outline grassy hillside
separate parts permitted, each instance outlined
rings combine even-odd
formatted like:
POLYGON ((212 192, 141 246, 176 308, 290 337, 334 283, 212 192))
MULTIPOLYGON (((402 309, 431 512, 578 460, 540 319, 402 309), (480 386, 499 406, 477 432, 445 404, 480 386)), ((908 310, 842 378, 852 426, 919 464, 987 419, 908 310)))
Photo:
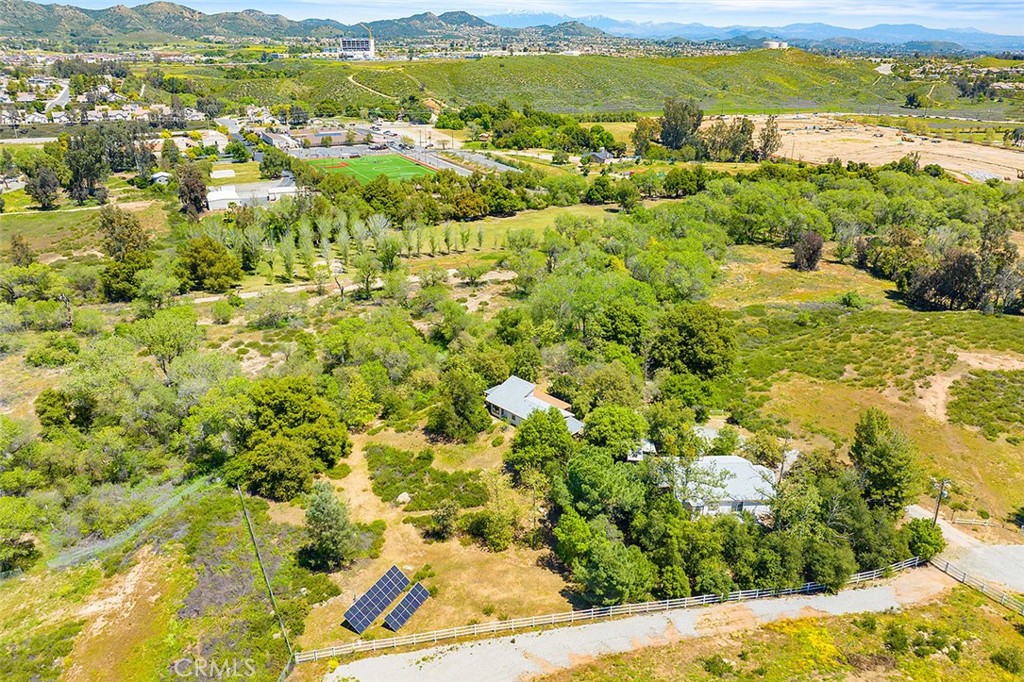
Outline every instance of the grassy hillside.
POLYGON ((830 59, 795 50, 781 51, 755 51, 731 56, 664 59, 632 59, 600 56, 582 57, 543 56, 481 59, 476 61, 420 62, 403 67, 429 91, 451 103, 494 101, 503 97, 517 106, 528 102, 541 109, 567 111, 658 110, 666 96, 679 95, 696 98, 712 113, 720 110, 811 109, 852 109, 901 103, 903 96, 891 77, 880 78, 868 61, 830 59))
MULTIPOLYGON (((379 106, 408 96, 431 97, 452 106, 506 99, 517 108, 527 104, 550 112, 658 112, 669 95, 697 99, 709 115, 728 113, 768 113, 784 111, 828 111, 898 114, 908 92, 916 92, 947 115, 994 116, 998 111, 981 112, 980 107, 957 99, 948 84, 914 83, 878 74, 869 60, 827 58, 793 49, 789 50, 757 50, 736 55, 675 58, 635 58, 600 56, 569 57, 560 55, 492 57, 475 60, 428 60, 412 62, 359 64, 319 60, 285 60, 261 68, 280 74, 274 78, 227 79, 225 69, 209 66, 163 65, 166 74, 196 79, 204 91, 234 102, 271 105, 299 101, 315 104, 328 99, 363 107, 379 106)), ((985 106, 1002 110, 1006 105, 990 105, 985 106)))

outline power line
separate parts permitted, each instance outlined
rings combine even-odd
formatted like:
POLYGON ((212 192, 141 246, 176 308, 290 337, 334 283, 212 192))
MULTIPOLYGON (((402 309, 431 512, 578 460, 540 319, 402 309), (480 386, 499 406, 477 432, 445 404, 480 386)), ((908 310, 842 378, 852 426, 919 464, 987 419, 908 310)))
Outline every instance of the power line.
POLYGON ((282 617, 279 610, 271 585, 268 575, 265 569, 254 531, 253 526, 244 501, 244 497, 239 486, 236 487, 239 497, 242 510, 248 529, 258 563, 265 582, 275 615, 277 618, 282 631, 283 636, 288 649, 290 658, 294 656, 294 652, 282 617))

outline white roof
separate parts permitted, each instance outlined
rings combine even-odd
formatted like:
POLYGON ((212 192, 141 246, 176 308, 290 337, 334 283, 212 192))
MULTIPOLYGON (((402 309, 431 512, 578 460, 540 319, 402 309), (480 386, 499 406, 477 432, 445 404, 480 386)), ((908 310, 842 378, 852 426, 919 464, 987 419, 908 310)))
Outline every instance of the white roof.
POLYGON ((537 410, 545 411, 555 407, 566 419, 566 423, 570 433, 575 435, 582 430, 583 424, 570 412, 535 396, 536 385, 514 375, 503 383, 485 390, 488 402, 520 418, 524 419, 537 410))
POLYGON ((740 456, 730 455, 726 456, 707 456, 698 458, 692 466, 713 474, 720 472, 726 474, 721 489, 720 502, 765 502, 771 498, 774 493, 775 473, 766 467, 755 464, 740 456))
POLYGON ((239 196, 234 186, 232 185, 227 185, 222 187, 210 189, 207 196, 207 200, 211 202, 219 200, 238 200, 239 196))

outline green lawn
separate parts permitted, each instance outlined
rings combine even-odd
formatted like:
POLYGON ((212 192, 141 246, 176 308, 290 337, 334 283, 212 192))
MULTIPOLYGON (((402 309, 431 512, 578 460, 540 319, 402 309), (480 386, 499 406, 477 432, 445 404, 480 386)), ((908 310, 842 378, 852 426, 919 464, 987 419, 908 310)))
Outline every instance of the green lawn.
POLYGON ((435 171, 396 154, 346 159, 312 159, 308 162, 326 173, 341 173, 353 176, 362 182, 368 182, 381 175, 386 175, 393 180, 405 180, 428 175, 433 175, 435 171))
POLYGON ((255 161, 250 161, 243 163, 229 163, 217 164, 212 167, 212 171, 219 171, 230 170, 234 172, 234 176, 223 178, 213 178, 208 182, 212 186, 218 186, 257 182, 261 179, 259 167, 259 163, 255 161))

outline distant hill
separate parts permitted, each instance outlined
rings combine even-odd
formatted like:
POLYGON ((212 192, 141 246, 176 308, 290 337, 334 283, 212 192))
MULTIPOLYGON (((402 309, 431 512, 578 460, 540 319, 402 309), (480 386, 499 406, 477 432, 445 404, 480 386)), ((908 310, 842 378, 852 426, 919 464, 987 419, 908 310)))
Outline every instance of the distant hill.
POLYGON ((1024 36, 1012 36, 987 33, 974 29, 935 29, 913 24, 890 25, 882 24, 862 29, 851 29, 820 23, 800 23, 777 27, 753 26, 713 27, 698 23, 654 22, 623 21, 603 16, 572 17, 548 13, 511 12, 483 17, 488 23, 507 28, 516 28, 576 21, 613 35, 646 39, 680 39, 696 41, 727 41, 739 39, 775 38, 792 42, 808 44, 832 41, 857 41, 846 44, 867 46, 886 45, 928 46, 950 50, 1003 50, 1024 48, 1024 36))
POLYGON ((155 2, 130 8, 122 5, 96 10, 63 5, 38 4, 24 0, 0 0, 0 36, 47 38, 58 40, 78 38, 109 38, 141 33, 153 33, 186 38, 196 38, 206 35, 218 35, 228 37, 307 37, 336 35, 350 28, 334 21, 313 19, 294 21, 280 15, 271 15, 252 10, 215 14, 206 14, 171 2, 155 2))
MULTIPOLYGON (((65 40, 83 39, 122 40, 196 39, 205 36, 219 36, 232 39, 301 37, 316 38, 350 35, 364 36, 367 30, 359 25, 346 25, 330 19, 291 20, 283 16, 253 10, 208 14, 174 3, 159 1, 133 7, 118 5, 104 9, 88 9, 56 4, 41 4, 25 0, 0 0, 0 36, 65 40)), ((499 34, 510 38, 518 34, 554 39, 605 35, 601 30, 577 21, 552 22, 521 31, 503 29, 465 11, 450 11, 438 15, 428 11, 403 18, 373 21, 367 24, 377 39, 383 41, 397 41, 422 38, 457 39, 475 35, 499 34)))
MULTIPOLYGON (((134 7, 120 5, 96 10, 56 4, 40 4, 24 0, 0 0, 0 36, 64 40, 78 38, 108 39, 146 34, 192 39, 211 35, 235 38, 327 37, 342 35, 365 35, 365 29, 357 25, 346 25, 330 19, 310 19, 295 21, 281 15, 252 10, 208 14, 169 2, 154 2, 134 7)), ((467 31, 498 31, 497 27, 467 12, 452 11, 437 15, 427 12, 400 19, 375 21, 368 24, 379 40, 427 37, 448 38, 465 37, 467 31)), ((551 27, 556 33, 562 29, 551 27)))
MULTIPOLYGON (((849 29, 821 23, 805 23, 776 27, 736 26, 718 28, 696 23, 622 21, 604 16, 571 17, 553 13, 517 12, 481 17, 460 10, 438 14, 426 12, 399 19, 378 20, 368 23, 376 38, 385 42, 424 38, 457 39, 474 35, 537 36, 553 39, 610 35, 640 39, 703 41, 721 41, 739 45, 752 45, 767 38, 785 40, 799 47, 871 51, 883 46, 950 52, 967 50, 996 51, 1024 49, 1024 37, 996 35, 972 29, 933 29, 914 24, 892 25, 884 24, 862 29, 849 29)), ((132 7, 117 5, 102 9, 85 9, 68 5, 35 3, 28 0, 0 0, 0 37, 48 38, 54 40, 76 40, 85 39, 135 41, 216 36, 234 39, 257 38, 315 38, 366 34, 360 25, 348 25, 329 19, 293 20, 281 15, 252 10, 207 14, 175 3, 159 1, 132 7)))

